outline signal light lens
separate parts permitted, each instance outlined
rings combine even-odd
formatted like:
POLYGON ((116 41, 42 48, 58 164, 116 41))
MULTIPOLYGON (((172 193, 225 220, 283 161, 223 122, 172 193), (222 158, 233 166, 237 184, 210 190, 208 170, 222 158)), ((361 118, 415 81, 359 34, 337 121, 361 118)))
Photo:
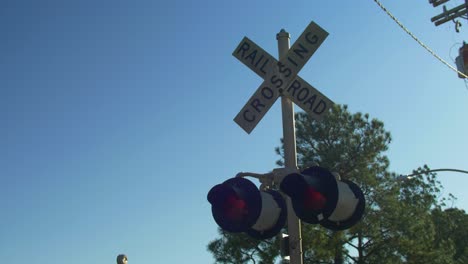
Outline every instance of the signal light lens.
POLYGON ((209 191, 207 198, 212 205, 212 213, 215 220, 218 225, 225 230, 231 232, 244 232, 249 228, 255 224, 261 212, 262 204, 262 200, 260 192, 254 184, 248 180, 241 178, 230 178, 223 183, 215 186, 209 191))
POLYGON ((327 199, 326 198, 323 194, 317 191, 312 187, 308 186, 309 187, 305 190, 304 197, 304 208, 307 210, 312 210, 314 211, 323 210, 325 207, 327 199))
POLYGON ((287 216, 287 207, 283 198, 279 192, 271 190, 265 191, 260 191, 253 183, 246 179, 237 177, 229 179, 224 182, 213 187, 208 193, 207 198, 211 205, 212 213, 214 219, 219 226, 226 231, 235 233, 240 232, 244 232, 253 237, 259 239, 267 239, 273 237, 281 231, 285 224, 287 216))
POLYGON ((306 223, 315 224, 319 223, 322 219, 327 217, 332 214, 335 208, 334 206, 338 199, 338 193, 337 182, 334 176, 327 169, 316 166, 312 166, 300 172, 302 173, 293 173, 286 176, 282 181, 280 185, 280 189, 291 198, 294 211, 299 218, 306 223))
POLYGON ((333 230, 342 230, 350 228, 354 225, 362 218, 365 207, 365 198, 360 188, 351 181, 338 179, 329 170, 322 167, 313 166, 303 170, 300 174, 294 173, 287 175, 282 181, 280 185, 280 189, 291 198, 294 211, 299 219, 307 223, 314 224, 318 223, 327 228, 333 230))
POLYGON ((226 216, 230 221, 239 222, 243 220, 244 216, 248 214, 247 205, 245 201, 241 199, 240 199, 235 195, 229 195, 226 199, 223 207, 224 211, 224 213, 226 216))

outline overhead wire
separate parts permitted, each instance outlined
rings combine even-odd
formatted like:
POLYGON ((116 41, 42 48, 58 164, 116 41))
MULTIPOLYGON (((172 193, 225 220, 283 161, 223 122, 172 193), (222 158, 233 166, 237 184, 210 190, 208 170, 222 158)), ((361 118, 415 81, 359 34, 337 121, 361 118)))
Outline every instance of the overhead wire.
POLYGON ((459 74, 459 75, 465 77, 463 78, 468 78, 468 75, 459 71, 454 67, 447 62, 438 55, 418 38, 395 17, 379 0, 374 0, 375 3, 396 23, 409 35, 420 45, 425 49, 432 55, 441 62, 451 69, 459 74))

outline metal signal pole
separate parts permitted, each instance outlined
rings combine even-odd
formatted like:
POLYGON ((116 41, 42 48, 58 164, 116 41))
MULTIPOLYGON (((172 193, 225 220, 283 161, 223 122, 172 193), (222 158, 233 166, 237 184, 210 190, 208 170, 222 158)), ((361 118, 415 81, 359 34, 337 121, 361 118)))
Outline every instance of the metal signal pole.
MULTIPOLYGON (((295 134, 295 125, 294 108, 291 100, 285 96, 281 96, 283 129, 283 139, 285 167, 291 169, 297 169, 296 137, 295 134)), ((302 242, 301 233, 301 223, 295 214, 292 205, 291 199, 288 197, 286 198, 288 214, 288 220, 287 224, 288 226, 289 244, 290 264, 302 264, 303 262, 302 242)), ((290 46, 290 35, 283 29, 277 34, 279 57, 279 61, 288 53, 290 46)))

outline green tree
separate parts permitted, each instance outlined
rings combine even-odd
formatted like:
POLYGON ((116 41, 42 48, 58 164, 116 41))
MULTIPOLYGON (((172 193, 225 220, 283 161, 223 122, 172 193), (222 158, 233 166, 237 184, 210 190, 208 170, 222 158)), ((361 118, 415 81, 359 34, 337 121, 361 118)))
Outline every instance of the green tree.
MULTIPOLYGON (((380 194, 374 194, 375 204, 369 207, 367 216, 362 222, 366 225, 366 229, 359 231, 362 235, 368 239, 363 250, 362 263, 453 263, 453 247, 451 243, 436 240, 436 226, 431 215, 432 211, 442 207, 444 200, 439 200, 441 184, 436 181, 435 174, 426 172, 425 176, 401 182, 395 181, 381 190, 380 194)), ((427 166, 416 171, 422 172, 430 170, 427 166)))
POLYGON ((452 243, 454 248, 454 254, 453 258, 456 264, 468 263, 468 215, 462 210, 455 208, 451 208, 443 210, 439 208, 432 211, 433 220, 435 224, 436 230, 435 228, 436 234, 435 239, 437 243, 452 243))
POLYGON ((274 263, 274 259, 278 256, 279 248, 279 240, 275 238, 267 240, 259 240, 252 238, 247 235, 242 233, 238 234, 231 234, 219 228, 218 230, 221 236, 222 237, 209 243, 208 249, 214 256, 216 260, 216 263, 229 264, 245 264, 249 263, 260 264, 274 263))
MULTIPOLYGON (((388 171, 389 161, 385 154, 391 141, 390 133, 385 130, 383 122, 375 119, 369 119, 369 115, 359 113, 351 114, 345 106, 334 106, 326 118, 320 122, 312 120, 304 113, 297 113, 296 118, 296 130, 298 161, 299 167, 303 168, 313 164, 318 164, 340 174, 341 178, 351 180, 360 186, 366 198, 366 211, 362 220, 356 225, 345 231, 334 232, 323 228, 319 225, 302 224, 304 263, 319 264, 364 263, 407 263, 411 264, 428 263, 455 263, 456 258, 462 258, 467 255, 465 248, 460 249, 453 244, 467 242, 460 239, 456 241, 444 238, 452 229, 441 229, 438 225, 444 225, 450 218, 446 212, 437 214, 442 209, 443 201, 439 199, 441 186, 433 173, 426 173, 422 176, 409 181, 398 181, 396 175, 388 171)), ((220 230, 221 237, 209 243, 208 248, 215 258, 217 263, 273 263, 279 254, 279 239, 275 238, 265 241, 256 241, 243 234, 229 234, 220 230)), ((283 146, 276 148, 277 154, 283 156, 283 146)), ((425 166, 416 171, 426 172, 430 169, 425 166)), ((279 160, 277 165, 283 165, 283 161, 279 160)))

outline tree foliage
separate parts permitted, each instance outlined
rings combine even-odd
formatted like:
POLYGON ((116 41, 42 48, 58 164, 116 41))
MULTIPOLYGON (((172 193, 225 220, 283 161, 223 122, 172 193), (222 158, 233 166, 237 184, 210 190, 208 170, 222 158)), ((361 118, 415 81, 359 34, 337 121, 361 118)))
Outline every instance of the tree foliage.
MULTIPOLYGON (((341 178, 351 180, 360 186, 366 196, 366 211, 362 220, 356 225, 345 231, 333 232, 318 225, 302 224, 304 263, 318 264, 365 263, 393 264, 398 263, 418 264, 423 263, 467 263, 468 249, 468 217, 464 211, 456 209, 443 210, 445 200, 441 198, 441 186, 434 173, 428 173, 429 167, 425 166, 417 169, 424 176, 404 181, 398 179, 397 175, 388 171, 389 161, 385 154, 391 141, 391 134, 385 130, 383 122, 375 119, 369 119, 369 115, 359 113, 351 114, 345 106, 334 106, 326 118, 320 122, 312 120, 304 113, 297 113, 296 118, 296 129, 298 165, 303 168, 313 164, 318 164, 340 174, 341 178)), ((229 234, 220 230, 221 237, 209 243, 208 248, 215 258, 217 263, 273 263, 279 254, 279 238, 263 241, 257 241, 244 234, 229 234)), ((277 154, 283 156, 283 146, 276 148, 277 154)), ((278 160, 277 164, 283 166, 283 160, 278 160)))
POLYGON ((279 240, 275 238, 268 240, 258 240, 250 237, 244 233, 234 234, 229 233, 219 228, 219 232, 222 237, 209 243, 208 249, 214 256, 216 260, 216 263, 227 264, 248 264, 246 263, 263 264, 274 263, 274 259, 278 256, 279 248, 279 240))

